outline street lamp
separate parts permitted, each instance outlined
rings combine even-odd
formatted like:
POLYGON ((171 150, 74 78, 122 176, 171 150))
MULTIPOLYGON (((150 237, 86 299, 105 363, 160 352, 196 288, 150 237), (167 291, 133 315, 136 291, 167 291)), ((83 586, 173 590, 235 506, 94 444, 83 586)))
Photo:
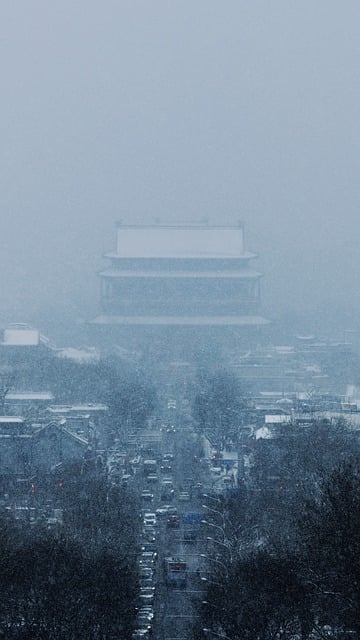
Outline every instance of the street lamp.
POLYGON ((202 508, 206 508, 204 509, 211 511, 216 514, 222 516, 220 517, 224 518, 224 513, 220 511, 213 508, 214 507, 209 507, 209 506, 204 504, 203 503, 202 508))
POLYGON ((202 604, 206 606, 209 606, 216 609, 220 608, 218 606, 213 604, 206 600, 202 600, 201 603, 202 604))
POLYGON ((227 551, 229 555, 229 558, 231 564, 233 559, 232 555, 231 548, 229 543, 222 542, 208 536, 207 535, 206 540, 209 542, 217 544, 225 548, 227 551))
POLYGON ((217 529, 222 532, 221 533, 223 538, 223 542, 225 539, 225 533, 223 527, 220 526, 213 523, 211 523, 206 520, 201 520, 201 524, 204 524, 210 527, 216 528, 217 529))
POLYGON ((201 581, 208 584, 209 585, 214 585, 219 587, 224 588, 224 584, 211 580, 205 577, 201 577, 201 581))
POLYGON ((222 566, 225 571, 227 580, 229 576, 227 566, 221 561, 205 554, 200 553, 199 556, 211 562, 214 562, 222 566))
POLYGON ((224 513, 206 505, 202 505, 202 509, 203 508, 219 516, 222 520, 222 525, 224 529, 225 527, 225 517, 224 513))
POLYGON ((212 500, 218 503, 219 504, 223 503, 222 502, 221 500, 213 496, 207 494, 203 494, 203 496, 204 498, 212 500))

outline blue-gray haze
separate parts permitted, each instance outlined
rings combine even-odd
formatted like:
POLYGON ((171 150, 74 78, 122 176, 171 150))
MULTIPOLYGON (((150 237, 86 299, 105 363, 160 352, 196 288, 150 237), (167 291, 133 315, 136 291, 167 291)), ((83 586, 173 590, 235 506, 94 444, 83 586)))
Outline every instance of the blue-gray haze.
POLYGON ((98 283, 95 273, 102 265, 101 254, 115 245, 115 219, 150 222, 154 218, 195 220, 206 216, 215 223, 245 220, 248 247, 261 255, 257 266, 265 273, 263 296, 268 315, 314 314, 338 324, 337 330, 355 329, 359 303, 359 181, 360 3, 356 0, 191 0, 61 0, 2 0, 0 10, 1 145, 0 234, 1 321, 28 321, 43 314, 78 319, 97 313, 98 283))

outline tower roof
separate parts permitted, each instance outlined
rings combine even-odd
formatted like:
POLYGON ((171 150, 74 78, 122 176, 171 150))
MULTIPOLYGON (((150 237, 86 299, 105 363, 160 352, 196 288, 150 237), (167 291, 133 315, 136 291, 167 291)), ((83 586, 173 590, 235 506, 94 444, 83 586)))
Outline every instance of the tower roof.
POLYGON ((243 224, 226 226, 203 224, 165 224, 143 225, 126 225, 117 223, 117 244, 116 253, 107 254, 107 257, 117 258, 159 258, 197 258, 208 259, 249 258, 255 255, 245 251, 243 224))

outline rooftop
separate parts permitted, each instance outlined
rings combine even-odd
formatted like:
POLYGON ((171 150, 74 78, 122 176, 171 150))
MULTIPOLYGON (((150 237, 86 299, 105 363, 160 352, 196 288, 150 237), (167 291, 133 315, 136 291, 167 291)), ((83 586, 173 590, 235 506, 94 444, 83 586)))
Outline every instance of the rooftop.
POLYGON ((33 392, 10 392, 6 394, 5 401, 11 401, 15 402, 20 401, 51 401, 55 398, 51 392, 33 392))
MULTIPOLYGON (((234 226, 213 226, 201 224, 147 225, 123 225, 119 224, 117 230, 117 246, 116 253, 108 255, 108 257, 128 258, 238 258, 245 257, 244 234, 242 225, 234 226)), ((251 253, 245 255, 251 258, 251 253)))
POLYGON ((100 315, 89 324, 101 325, 136 326, 146 325, 151 326, 243 326, 261 326, 269 324, 269 321, 260 316, 164 316, 129 316, 107 315, 100 315))
POLYGON ((40 342, 40 334, 38 330, 27 328, 9 328, 4 330, 4 334, 3 345, 8 346, 38 346, 40 342))
POLYGON ((170 270, 166 269, 160 270, 125 270, 109 268, 99 273, 100 277, 117 278, 174 278, 185 278, 189 279, 202 278, 223 278, 246 279, 255 279, 263 275, 262 274, 250 268, 246 268, 235 270, 201 270, 197 271, 177 270, 170 270))

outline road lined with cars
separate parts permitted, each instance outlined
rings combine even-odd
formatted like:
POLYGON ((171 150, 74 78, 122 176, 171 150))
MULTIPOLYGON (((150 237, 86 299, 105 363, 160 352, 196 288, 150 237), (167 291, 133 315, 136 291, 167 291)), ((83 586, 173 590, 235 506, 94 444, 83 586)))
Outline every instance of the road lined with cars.
POLYGON ((193 598, 201 595, 202 583, 199 572, 204 541, 200 523, 204 515, 201 510, 205 470, 199 464, 197 437, 188 424, 185 428, 181 423, 181 413, 178 409, 177 401, 170 399, 164 409, 165 418, 162 422, 162 426, 137 433, 133 440, 137 445, 136 483, 141 501, 141 528, 138 559, 139 593, 136 608, 135 626, 132 636, 133 640, 140 638, 155 638, 159 640, 186 640, 191 637, 190 626, 193 619, 193 598))

